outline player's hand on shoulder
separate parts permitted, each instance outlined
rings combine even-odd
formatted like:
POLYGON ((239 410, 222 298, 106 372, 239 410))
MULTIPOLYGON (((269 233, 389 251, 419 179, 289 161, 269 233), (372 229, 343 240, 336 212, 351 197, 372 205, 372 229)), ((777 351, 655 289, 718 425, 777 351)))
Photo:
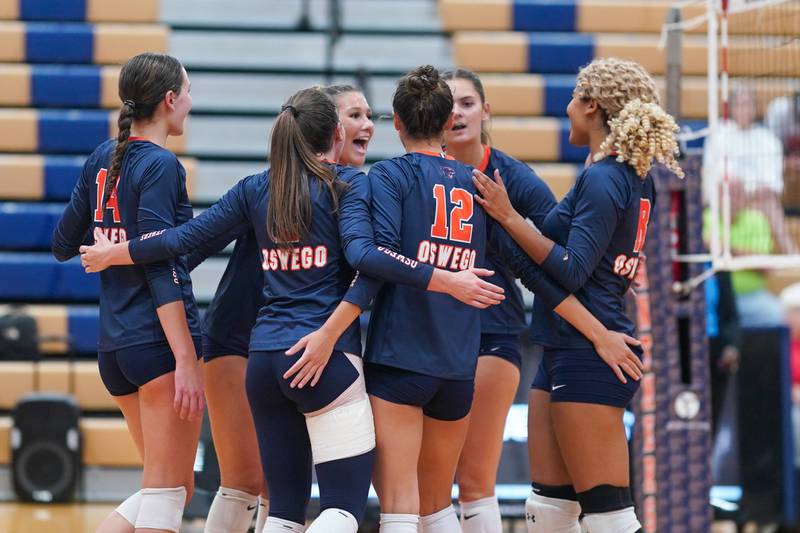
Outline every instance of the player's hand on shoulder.
POLYGON ((501 303, 505 298, 503 288, 483 280, 482 277, 494 275, 493 271, 481 268, 473 268, 456 272, 448 272, 448 279, 446 285, 448 294, 467 305, 481 309, 501 303))
POLYGON ((96 227, 93 234, 95 242, 92 246, 83 245, 79 248, 81 263, 86 273, 93 273, 102 271, 111 266, 109 262, 109 257, 111 249, 114 245, 103 232, 101 228, 96 227))
POLYGON ((494 179, 491 179, 479 170, 473 169, 473 181, 479 193, 474 196, 476 200, 490 216, 499 222, 503 225, 515 215, 516 213, 511 203, 502 178, 498 170, 494 171, 494 179))

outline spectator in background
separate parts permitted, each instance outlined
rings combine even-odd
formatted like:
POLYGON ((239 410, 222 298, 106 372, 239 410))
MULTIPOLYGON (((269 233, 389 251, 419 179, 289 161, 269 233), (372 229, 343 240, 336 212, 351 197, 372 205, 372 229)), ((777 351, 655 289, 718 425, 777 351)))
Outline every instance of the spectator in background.
POLYGON ((783 96, 773 99, 770 103, 765 118, 765 124, 780 141, 783 145, 784 153, 788 156, 793 155, 800 156, 800 90, 789 96, 783 96))
POLYGON ((740 89, 731 93, 731 112, 733 120, 722 121, 717 132, 707 140, 703 160, 704 196, 710 198, 714 184, 720 184, 726 171, 732 188, 737 184, 741 185, 747 204, 758 209, 767 217, 776 249, 785 253, 798 253, 798 248, 788 232, 782 205, 784 184, 783 171, 783 149, 780 141, 772 131, 757 122, 757 106, 755 94, 751 89, 740 89))
POLYGON ((730 272, 718 272, 704 283, 706 300, 707 332, 709 339, 709 356, 711 383, 712 409, 712 422, 713 434, 716 435, 719 419, 722 412, 728 380, 738 370, 739 358, 740 327, 732 281, 730 272))
MULTIPOLYGON (((732 255, 767 255, 773 253, 775 249, 772 229, 768 219, 762 210, 750 206, 744 184, 739 181, 730 181, 731 220, 730 235, 732 255)), ((767 289, 767 280, 764 272, 760 270, 738 270, 731 273, 731 280, 736 299, 736 305, 740 321, 741 327, 767 327, 785 324, 779 299, 767 289)), ((704 214, 704 238, 708 243, 712 213, 708 208, 704 214)))

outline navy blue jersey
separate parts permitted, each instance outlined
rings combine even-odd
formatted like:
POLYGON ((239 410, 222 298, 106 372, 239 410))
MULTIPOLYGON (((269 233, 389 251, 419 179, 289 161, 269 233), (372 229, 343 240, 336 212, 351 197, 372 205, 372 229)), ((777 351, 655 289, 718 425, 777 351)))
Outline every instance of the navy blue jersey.
MULTIPOLYGON (((486 244, 486 214, 474 200, 475 189, 470 167, 439 154, 411 153, 372 165, 369 174, 372 196, 376 243, 423 263, 454 271, 483 266, 486 244)), ((368 361, 446 379, 471 379, 474 375, 479 346, 480 330, 480 315, 478 309, 470 307, 445 294, 429 292, 408 286, 387 283, 379 290, 372 313, 365 357, 368 361)))
POLYGON ((238 353, 247 353, 251 332, 260 309, 264 306, 263 283, 259 246, 254 231, 250 229, 238 237, 231 256, 212 300, 203 318, 204 333, 218 344, 235 347, 238 353))
MULTIPOLYGON (((336 166, 336 173, 345 186, 339 200, 339 211, 335 210, 326 186, 313 176, 309 177, 309 187, 313 205, 311 230, 302 240, 280 246, 268 237, 266 221, 269 189, 269 171, 263 172, 243 179, 223 196, 217 203, 187 224, 176 229, 144 237, 130 243, 130 254, 138 264, 184 254, 205 243, 215 241, 223 235, 239 234, 251 227, 258 243, 264 301, 251 336, 250 351, 271 351, 287 349, 304 336, 320 328, 343 298, 363 308, 369 302, 373 280, 365 276, 356 276, 351 263, 364 265, 368 270, 384 270, 390 279, 399 279, 419 287, 427 287, 433 269, 377 248, 374 244, 370 214, 370 191, 366 175, 350 167, 336 166)), ((361 354, 359 323, 355 321, 337 342, 335 349, 356 354, 361 354)))
MULTIPOLYGON (((87 160, 67 206, 53 234, 52 249, 57 259, 63 261, 77 255, 79 246, 90 239, 92 229, 99 226, 112 242, 122 242, 140 235, 180 225, 192 218, 192 208, 188 198, 183 167, 172 152, 146 140, 132 138, 126 151, 115 192, 108 201, 106 210, 102 209, 105 181, 117 142, 110 140, 100 145, 87 160)), ((100 273, 100 330, 98 350, 111 351, 139 344, 165 341, 166 338, 155 310, 164 304, 183 300, 190 331, 193 336, 200 336, 198 313, 185 260, 178 258, 143 266, 128 266, 108 269, 100 273)))
MULTIPOLYGON (((593 164, 581 172, 574 186, 546 217, 540 230, 556 244, 540 267, 554 280, 572 294, 608 329, 633 335, 634 325, 626 313, 624 297, 636 272, 643 247, 650 215, 655 199, 655 185, 649 174, 643 181, 629 164, 618 162, 611 156, 593 164)), ((564 320, 551 311, 544 302, 535 301, 532 329, 534 341, 547 347, 576 348, 592 347, 591 342, 564 320)))
MULTIPOLYGON (((546 215, 556 204, 555 197, 543 180, 527 165, 509 156, 501 151, 487 146, 480 170, 493 180, 495 169, 500 171, 512 205, 517 212, 529 219, 538 227, 542 224, 546 215)), ((496 334, 519 334, 526 328, 524 304, 521 292, 515 281, 515 277, 494 248, 490 247, 486 255, 486 267, 496 273, 485 280, 501 287, 505 290, 505 300, 497 305, 491 306, 481 311, 481 332, 496 334)), ((490 219, 490 225, 496 225, 494 221, 490 219)))

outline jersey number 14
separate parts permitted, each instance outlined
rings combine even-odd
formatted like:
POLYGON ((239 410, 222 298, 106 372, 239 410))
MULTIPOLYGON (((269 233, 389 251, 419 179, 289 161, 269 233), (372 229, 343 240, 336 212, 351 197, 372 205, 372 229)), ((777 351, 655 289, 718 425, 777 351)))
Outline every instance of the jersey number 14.
MULTIPOLYGON (((96 179, 97 190, 96 191, 96 199, 97 203, 94 215, 94 222, 103 222, 103 202, 105 198, 105 187, 108 173, 107 169, 101 168, 97 174, 96 179)), ((106 205, 105 209, 111 209, 112 211, 114 223, 120 223, 121 221, 118 205, 116 190, 116 185, 106 205)))

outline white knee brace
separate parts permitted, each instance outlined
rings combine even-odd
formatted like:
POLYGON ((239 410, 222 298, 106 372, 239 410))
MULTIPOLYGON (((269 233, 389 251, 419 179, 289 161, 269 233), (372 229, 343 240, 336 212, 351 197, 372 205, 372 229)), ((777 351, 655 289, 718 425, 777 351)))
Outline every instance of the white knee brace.
POLYGON ((371 406, 365 388, 363 376, 359 373, 357 381, 327 407, 314 413, 314 416, 306 416, 306 422, 311 445, 314 464, 358 456, 375 448, 375 432, 371 406))
POLYGON ((263 533, 304 533, 305 529, 305 525, 292 522, 274 517, 269 517, 266 522, 263 533))
POLYGON ((579 503, 575 501, 541 496, 532 491, 526 502, 526 521, 528 533, 580 533, 581 529, 578 520, 581 510, 579 503))
POLYGON ((141 491, 137 491, 120 504, 115 510, 123 518, 132 525, 135 525, 141 502, 141 491))
POLYGON ((583 523, 589 533, 635 533, 641 529, 641 525, 635 514, 634 507, 629 507, 620 510, 602 513, 588 514, 583 518, 583 523))
POLYGON ((187 494, 184 486, 173 488, 145 488, 141 490, 141 502, 138 515, 135 524, 135 528, 161 529, 178 533, 181 525, 183 511, 187 494))
POLYGON ((219 487, 208 513, 204 533, 247 533, 258 505, 258 496, 234 489, 219 487))
POLYGON ((306 533, 357 533, 358 529, 358 523, 352 514, 340 509, 330 508, 323 511, 306 531, 306 533))

